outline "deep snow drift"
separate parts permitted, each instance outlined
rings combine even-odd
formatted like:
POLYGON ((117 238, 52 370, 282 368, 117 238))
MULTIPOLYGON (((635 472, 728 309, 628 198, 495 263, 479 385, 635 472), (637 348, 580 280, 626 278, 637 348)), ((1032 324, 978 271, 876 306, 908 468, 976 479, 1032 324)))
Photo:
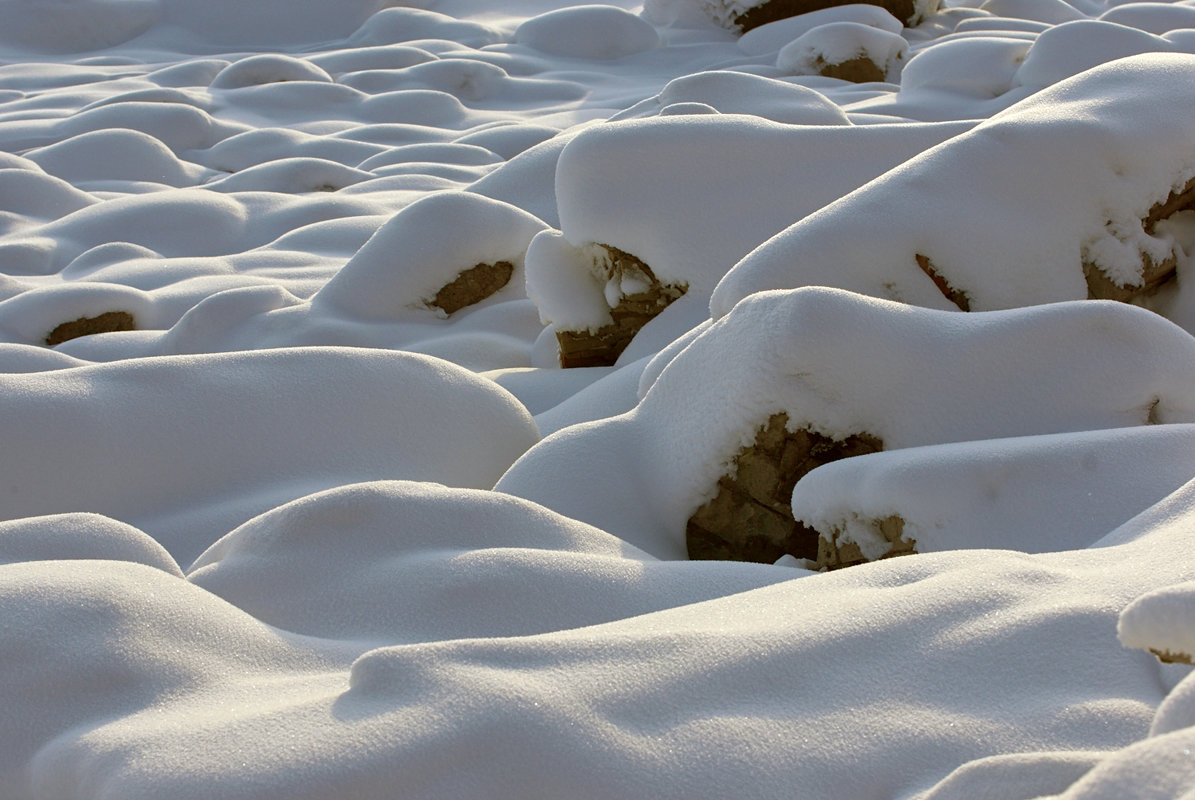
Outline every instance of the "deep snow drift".
POLYGON ((746 0, 658 0, 612 3, 348 0, 0 0, 0 690, 0 800, 212 798, 533 798, 1174 799, 1195 789, 1195 290, 1194 1, 916 0, 903 20, 876 5, 841 5, 739 31, 746 0), (766 560, 689 560, 714 507, 730 538, 781 529, 789 536, 766 560))

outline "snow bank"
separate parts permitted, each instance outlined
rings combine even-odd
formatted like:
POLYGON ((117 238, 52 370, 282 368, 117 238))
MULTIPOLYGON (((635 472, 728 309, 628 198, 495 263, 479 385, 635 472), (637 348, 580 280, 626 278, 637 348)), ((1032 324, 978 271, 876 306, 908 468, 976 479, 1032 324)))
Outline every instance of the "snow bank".
POLYGON ((718 317, 750 293, 770 288, 823 284, 936 308, 993 309, 1087 297, 1093 279, 1110 292, 1142 286, 1151 267, 1176 263, 1175 239, 1152 229, 1145 219, 1195 176, 1182 108, 1195 101, 1195 58, 1185 55, 1148 55, 1105 64, 1035 95, 939 147, 926 152, 773 237, 734 266, 714 292, 710 310, 718 317), (859 235, 861 221, 866 221, 867 236, 859 235))

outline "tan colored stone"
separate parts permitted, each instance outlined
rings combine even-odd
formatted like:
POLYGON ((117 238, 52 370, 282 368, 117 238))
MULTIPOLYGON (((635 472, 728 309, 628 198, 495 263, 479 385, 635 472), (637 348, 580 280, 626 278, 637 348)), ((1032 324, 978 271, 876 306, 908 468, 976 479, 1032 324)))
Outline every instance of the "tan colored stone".
POLYGON ((1156 656, 1162 663, 1176 663, 1190 665, 1195 665, 1190 654, 1182 653, 1176 653, 1169 651, 1152 649, 1151 647, 1150 652, 1156 656))
POLYGON ((834 65, 819 58, 816 65, 821 76, 839 79, 855 83, 882 82, 886 81, 886 74, 883 68, 877 65, 869 58, 865 56, 861 56, 834 65))
POLYGON ((437 308, 450 315, 461 309, 477 303, 491 296, 509 283, 514 271, 514 265, 508 261, 500 261, 493 264, 482 263, 461 272, 453 281, 442 287, 433 299, 426 304, 430 307, 437 308))
POLYGON ((127 312, 118 311, 104 313, 92 318, 82 317, 72 321, 63 323, 55 327, 45 338, 45 344, 52 347, 74 338, 100 333, 137 330, 134 317, 127 312))
MULTIPOLYGON (((1138 297, 1151 295, 1176 275, 1177 258, 1174 254, 1156 264, 1147 254, 1142 254, 1142 280, 1140 284, 1122 285, 1112 280, 1096 264, 1084 263, 1083 268, 1088 288, 1089 299, 1107 299, 1128 302, 1138 297)), ((1171 192, 1166 199, 1153 206, 1142 223, 1145 233, 1153 235, 1159 223, 1182 211, 1195 211, 1195 179, 1191 179, 1181 190, 1171 192)))
POLYGON ((689 558, 750 561, 772 563, 785 553, 813 560, 818 554, 818 532, 795 521, 791 511, 791 496, 797 481, 816 467, 840 459, 882 450, 882 441, 864 432, 838 441, 805 429, 794 432, 787 430, 788 415, 782 412, 773 415, 758 432, 752 445, 739 453, 730 472, 718 480, 716 496, 695 512, 687 524, 686 537, 689 558))
POLYGON ((744 32, 771 22, 823 9, 862 2, 882 7, 889 11, 894 17, 907 25, 912 22, 915 15, 915 0, 770 0, 744 12, 733 21, 744 32))
MULTIPOLYGON (((862 553, 857 543, 853 541, 839 541, 840 533, 834 532, 829 535, 820 535, 818 542, 818 548, 816 560, 817 568, 823 570, 832 570, 864 563, 870 561, 862 553)), ((873 522, 877 531, 890 545, 889 549, 878 558, 883 559, 916 553, 915 540, 904 538, 904 520, 898 516, 890 516, 873 522)))
POLYGON ((565 368, 612 365, 642 327, 686 292, 688 286, 664 284, 659 281, 649 267, 633 255, 606 245, 596 245, 599 255, 594 264, 595 271, 604 282, 614 281, 620 283, 628 277, 647 287, 644 291, 623 295, 618 304, 610 312, 613 321, 595 331, 557 330, 561 366, 565 368))
POLYGON ((933 282, 940 292, 951 302, 962 311, 970 311, 970 300, 966 293, 953 288, 937 270, 928 257, 922 254, 916 254, 915 259, 918 266, 933 282))

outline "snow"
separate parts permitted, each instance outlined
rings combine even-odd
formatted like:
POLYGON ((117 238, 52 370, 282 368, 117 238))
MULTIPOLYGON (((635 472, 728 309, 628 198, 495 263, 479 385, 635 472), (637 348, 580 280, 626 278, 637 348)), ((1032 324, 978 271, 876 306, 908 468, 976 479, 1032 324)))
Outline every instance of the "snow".
POLYGON ((918 0, 905 20, 874 4, 844 4, 738 31, 753 1, 349 0, 0 0, 0 690, 0 794, 6 800, 551 797, 1170 800, 1195 790, 1195 562, 1195 288, 1195 147, 1195 3, 1088 0, 918 0), (689 560, 685 528, 769 420, 783 411, 789 432, 873 436, 882 450, 813 468, 776 505, 824 539, 856 548, 870 563, 824 572, 790 552, 768 563, 689 560), (652 285, 647 270, 611 272, 610 247, 639 260, 654 278, 685 293, 657 314, 636 312, 634 337, 603 366, 561 369, 558 332, 603 331, 652 285), (857 84, 819 72, 866 55, 885 79, 857 84), (887 559, 892 519, 916 553, 887 559))

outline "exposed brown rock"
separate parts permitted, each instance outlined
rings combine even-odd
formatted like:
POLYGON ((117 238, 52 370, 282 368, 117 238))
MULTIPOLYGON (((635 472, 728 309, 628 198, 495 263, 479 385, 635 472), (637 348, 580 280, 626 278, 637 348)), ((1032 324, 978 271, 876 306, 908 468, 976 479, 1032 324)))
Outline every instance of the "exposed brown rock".
POLYGON ((855 83, 882 82, 886 80, 886 72, 866 56, 861 56, 836 64, 829 63, 820 58, 815 65, 819 70, 821 76, 839 79, 855 83))
POLYGON ((514 265, 508 261, 500 261, 493 264, 482 263, 463 271, 451 282, 441 288, 434 298, 427 303, 428 307, 438 308, 449 314, 476 303, 492 295, 508 284, 514 272, 514 265))
POLYGON ((915 259, 920 269, 928 276, 943 295, 962 311, 970 311, 970 301, 965 292, 959 291, 950 286, 946 280, 936 269, 928 257, 921 254, 916 254, 915 259))
POLYGON ((782 412, 773 415, 759 431, 752 446, 743 449, 736 458, 731 472, 719 479, 717 495, 695 512, 688 522, 686 534, 689 558, 750 561, 771 563, 786 553, 799 558, 816 559, 819 550, 818 533, 794 520, 791 510, 791 497, 796 481, 815 468, 839 459, 882 450, 882 441, 863 432, 839 441, 804 429, 793 432, 787 431, 788 415, 782 412))
MULTIPOLYGON (((1128 302, 1137 297, 1150 295, 1176 275, 1177 258, 1174 254, 1157 264, 1147 255, 1142 253, 1142 283, 1132 285, 1122 285, 1113 281, 1096 265, 1085 262, 1083 266, 1088 288, 1088 296, 1092 299, 1108 299, 1128 302)), ((1143 229, 1148 235, 1153 235, 1159 223, 1182 211, 1195 211, 1195 179, 1191 179, 1181 190, 1171 192, 1166 199, 1154 205, 1142 222, 1143 229)))
POLYGON ((565 368, 612 365, 642 327, 665 308, 685 293, 687 286, 664 284, 659 281, 649 267, 633 255, 606 245, 596 245, 602 255, 595 260, 594 269, 604 281, 622 282, 624 278, 634 279, 647 287, 644 291, 623 295, 618 305, 609 311, 613 321, 595 331, 557 330, 561 366, 565 368))
MULTIPOLYGON (((831 533, 828 537, 824 534, 818 539, 817 568, 824 570, 833 570, 870 561, 862 553, 858 545, 852 541, 840 542, 838 533, 831 533)), ((904 520, 898 516, 891 516, 875 521, 876 529, 884 539, 890 543, 890 547, 879 559, 884 559, 904 555, 915 554, 915 540, 903 538, 904 520)))
POLYGON ((914 0, 770 0, 750 9, 737 17, 733 22, 744 32, 767 23, 823 9, 862 2, 882 7, 906 25, 913 21, 915 6, 914 0))
POLYGON ((45 338, 45 344, 52 347, 69 340, 80 337, 100 333, 136 330, 135 319, 131 314, 121 311, 113 311, 104 313, 92 318, 81 317, 73 321, 63 323, 54 328, 45 338))
POLYGON ((1156 656, 1162 663, 1177 663, 1189 665, 1195 665, 1190 654, 1182 653, 1174 653, 1170 651, 1152 649, 1151 647, 1150 652, 1156 656))
POLYGON ((1084 262, 1083 269, 1087 284, 1089 299, 1107 299, 1128 302, 1139 296, 1148 296, 1174 277, 1177 265, 1177 258, 1172 256, 1157 264, 1147 255, 1142 253, 1142 283, 1137 285, 1122 285, 1111 280, 1098 266, 1084 262))

